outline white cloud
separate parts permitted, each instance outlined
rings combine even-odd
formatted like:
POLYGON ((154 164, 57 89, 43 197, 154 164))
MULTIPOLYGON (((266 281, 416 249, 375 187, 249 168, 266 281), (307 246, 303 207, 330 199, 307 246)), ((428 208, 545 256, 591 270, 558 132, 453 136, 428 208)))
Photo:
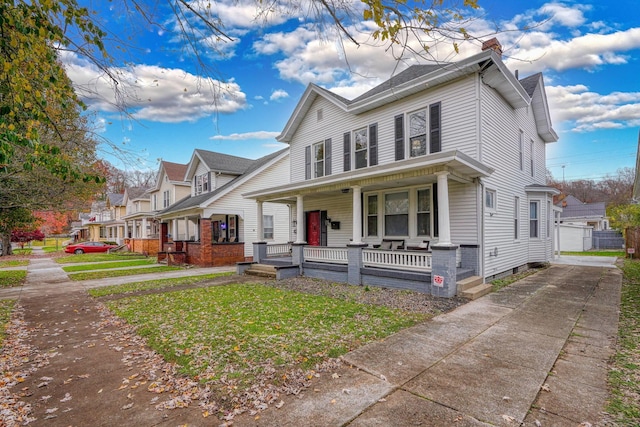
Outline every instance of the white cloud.
POLYGON ((552 120, 556 123, 561 122, 569 125, 571 130, 577 132, 587 132, 599 129, 624 128, 639 126, 640 122, 640 92, 613 92, 605 95, 590 91, 585 85, 575 85, 571 86, 546 86, 546 91, 553 116, 552 120))
POLYGON ((163 122, 192 122, 204 117, 218 113, 232 113, 247 107, 246 96, 241 90, 239 85, 232 80, 226 83, 194 75, 182 70, 146 65, 138 65, 128 68, 115 68, 108 71, 120 81, 117 87, 97 68, 71 54, 60 55, 80 97, 94 110, 106 112, 118 112, 118 106, 124 103, 127 109, 135 119, 163 122))
POLYGON ((230 140, 234 141, 243 140, 268 139, 275 139, 281 132, 259 131, 254 132, 238 133, 233 133, 229 135, 214 135, 208 139, 215 140, 230 140))
POLYGON ((270 97, 271 102, 272 101, 275 101, 289 97, 289 95, 285 90, 279 89, 274 91, 273 91, 270 97))

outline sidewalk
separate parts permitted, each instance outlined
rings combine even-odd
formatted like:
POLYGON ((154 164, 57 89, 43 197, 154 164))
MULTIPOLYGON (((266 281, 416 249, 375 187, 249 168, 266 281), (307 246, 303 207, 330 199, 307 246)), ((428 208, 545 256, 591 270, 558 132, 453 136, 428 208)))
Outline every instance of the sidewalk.
POLYGON ((576 426, 583 422, 598 425, 607 395, 607 361, 615 345, 622 273, 616 268, 557 265, 427 322, 400 332, 383 341, 364 346, 344 356, 347 366, 335 375, 322 378, 302 396, 287 397, 281 409, 270 408, 258 417, 245 416, 235 419, 234 426, 343 426, 489 426, 534 426, 537 419, 541 426, 576 426))
MULTIPOLYGON (((586 421, 596 426, 606 398, 607 361, 615 345, 622 273, 614 267, 556 265, 512 285, 431 320, 344 355, 345 365, 334 373, 315 378, 310 389, 297 396, 280 396, 285 403, 279 410, 273 406, 256 416, 244 415, 234 418, 233 426, 400 426, 411 425, 436 426, 535 425, 536 419, 544 426, 574 426, 586 421)), ((113 338, 122 325, 106 322, 95 301, 86 295, 86 288, 105 285, 105 281, 70 282, 58 264, 45 258, 33 260, 28 268, 27 283, 18 295, 29 331, 28 344, 33 348, 23 369, 31 373, 11 390, 33 407, 34 426, 193 425, 220 425, 216 417, 204 418, 195 402, 185 408, 159 412, 148 389, 151 380, 139 378, 140 366, 132 360, 146 350, 134 336, 118 341, 113 338)), ((116 279, 126 282, 144 280, 142 276, 116 279)), ((197 269, 184 272, 191 276, 197 269)))

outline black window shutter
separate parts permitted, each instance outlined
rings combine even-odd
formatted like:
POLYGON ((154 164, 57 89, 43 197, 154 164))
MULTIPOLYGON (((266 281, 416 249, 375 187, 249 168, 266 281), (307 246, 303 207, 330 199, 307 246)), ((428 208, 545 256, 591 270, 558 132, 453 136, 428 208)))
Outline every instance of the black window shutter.
POLYGON ((394 120, 395 132, 395 161, 402 160, 405 158, 404 128, 404 116, 403 114, 395 116, 394 120))
POLYGON ((325 162, 325 176, 330 175, 331 175, 332 152, 332 140, 330 139, 326 139, 324 144, 325 162))
POLYGON ((345 132, 343 138, 343 143, 344 147, 343 151, 344 157, 344 162, 343 171, 349 171, 351 166, 350 156, 351 152, 350 136, 350 132, 345 132))
POLYGON ((439 102, 430 106, 430 153, 441 152, 441 103, 439 102))
POLYGON ((308 146, 305 149, 305 179, 308 180, 311 178, 311 148, 312 147, 308 146))
POLYGON ((369 166, 373 166, 378 164, 378 152, 377 129, 377 123, 369 126, 369 166))

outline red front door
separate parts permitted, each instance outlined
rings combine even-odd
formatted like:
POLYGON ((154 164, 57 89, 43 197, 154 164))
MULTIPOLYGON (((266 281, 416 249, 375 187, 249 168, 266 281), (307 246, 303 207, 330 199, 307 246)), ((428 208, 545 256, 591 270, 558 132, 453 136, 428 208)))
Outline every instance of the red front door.
POLYGON ((306 220, 307 228, 307 244, 311 246, 320 246, 320 235, 321 231, 320 224, 320 214, 319 210, 314 212, 308 212, 306 220))

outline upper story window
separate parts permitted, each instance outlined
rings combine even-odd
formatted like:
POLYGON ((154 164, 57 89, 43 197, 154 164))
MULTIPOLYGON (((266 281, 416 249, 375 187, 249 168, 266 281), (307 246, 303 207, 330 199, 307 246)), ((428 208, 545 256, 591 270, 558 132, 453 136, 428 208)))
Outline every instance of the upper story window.
POLYGON ((531 157, 530 161, 531 177, 534 177, 535 175, 534 163, 535 151, 534 141, 532 140, 530 141, 531 149, 531 157))
POLYGON ((324 142, 320 142, 313 145, 313 177, 316 178, 324 176, 324 165, 325 159, 324 152, 325 154, 324 146, 324 142))
POLYGON ((196 176, 195 181, 196 188, 195 189, 195 195, 199 194, 204 193, 209 191, 209 180, 208 173, 205 173, 200 175, 196 176))
POLYGON ((331 174, 331 139, 327 139, 325 140, 314 144, 305 148, 305 179, 317 178, 331 174))
POLYGON ((348 171, 352 169, 358 169, 376 165, 378 164, 377 129, 377 124, 373 124, 356 130, 352 132, 345 132, 343 140, 343 150, 344 158, 343 167, 344 171, 348 171))
POLYGON ((357 169, 369 166, 368 165, 368 135, 367 128, 363 128, 356 131, 354 131, 354 148, 355 168, 357 169))
POLYGON ((410 152, 410 157, 415 157, 427 154, 426 134, 427 126, 427 119, 426 110, 422 110, 420 111, 409 114, 409 130, 410 152))
POLYGON ((171 191, 167 190, 163 192, 163 208, 165 208, 169 207, 170 203, 170 192, 171 191))
POLYGON ((157 204, 157 194, 153 194, 152 199, 152 210, 156 210, 158 209, 157 204))
POLYGON ((522 130, 520 130, 519 133, 519 164, 520 170, 524 170, 524 134, 522 130))
POLYGON ((441 151, 441 103, 437 102, 428 106, 429 107, 406 114, 401 114, 394 117, 395 160, 403 160, 407 151, 406 140, 408 137, 408 151, 410 157, 416 157, 441 151))

